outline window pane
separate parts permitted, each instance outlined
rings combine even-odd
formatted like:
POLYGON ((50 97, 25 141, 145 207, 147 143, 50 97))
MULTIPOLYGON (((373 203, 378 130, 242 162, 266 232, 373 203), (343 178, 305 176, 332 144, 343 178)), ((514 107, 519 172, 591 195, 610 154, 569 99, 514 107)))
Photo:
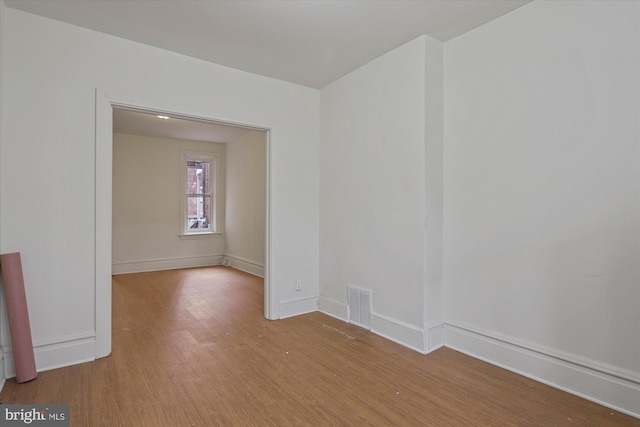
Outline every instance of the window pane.
POLYGON ((211 229, 211 196, 201 195, 203 196, 187 196, 187 220, 186 229, 211 229))
POLYGON ((197 161, 189 160, 187 163, 187 193, 192 194, 205 194, 210 193, 210 163, 206 161, 197 161))

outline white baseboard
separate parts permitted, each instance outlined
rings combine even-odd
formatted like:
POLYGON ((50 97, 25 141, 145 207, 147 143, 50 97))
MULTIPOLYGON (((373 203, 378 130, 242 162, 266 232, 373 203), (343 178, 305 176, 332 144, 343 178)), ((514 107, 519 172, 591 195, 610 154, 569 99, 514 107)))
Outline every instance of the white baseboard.
MULTIPOLYGON (((73 336, 57 338, 46 343, 42 343, 34 345, 34 353, 37 372, 45 371, 92 361, 96 359, 96 348, 95 333, 87 333, 73 336)), ((16 376, 13 356, 13 352, 11 348, 3 349, 2 360, 3 358, 3 374, 4 378, 12 378, 16 376)))
POLYGON ((282 301, 280 301, 279 305, 280 319, 291 317, 308 313, 318 311, 318 297, 316 296, 302 298, 282 301))
POLYGON ((318 310, 330 316, 334 317, 343 321, 347 323, 348 317, 348 307, 347 303, 346 303, 320 295, 318 301, 318 310))
MULTIPOLYGON (((443 330, 444 326, 442 323, 432 325, 424 329, 403 322, 377 313, 372 313, 372 323, 371 332, 418 352, 425 354, 444 346, 444 334, 443 330)), ((318 307, 319 311, 343 321, 348 322, 348 306, 346 303, 321 295, 318 301, 318 307)))
POLYGON ((212 266, 222 265, 224 254, 217 254, 215 255, 169 259, 147 260, 118 263, 112 264, 112 275, 124 274, 175 269, 212 266))
POLYGON ((425 334, 424 329, 416 327, 407 323, 376 313, 372 313, 372 323, 371 332, 404 346, 424 354, 428 353, 425 347, 425 334))
POLYGON ((254 275, 260 277, 264 278, 264 264, 262 264, 243 258, 232 255, 224 255, 225 260, 223 264, 231 267, 254 275))
POLYGON ((485 331, 481 331, 464 325, 445 324, 445 346, 554 387, 632 416, 640 418, 640 379, 636 373, 622 370, 591 361, 587 361, 577 356, 556 352, 485 331))

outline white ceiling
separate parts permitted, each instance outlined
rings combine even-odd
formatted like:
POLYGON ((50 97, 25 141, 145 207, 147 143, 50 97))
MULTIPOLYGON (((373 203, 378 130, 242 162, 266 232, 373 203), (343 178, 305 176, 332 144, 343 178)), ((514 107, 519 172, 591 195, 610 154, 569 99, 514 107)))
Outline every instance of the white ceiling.
POLYGON ((486 23, 528 2, 528 0, 425 0, 421 1, 389 0, 370 1, 364 0, 272 0, 232 1, 216 0, 4 0, 7 6, 201 59, 234 68, 315 88, 321 88, 385 53, 423 34, 445 41, 486 23))
POLYGON ((166 120, 159 119, 156 115, 135 111, 120 109, 113 109, 113 131, 120 133, 195 141, 227 143, 252 130, 247 128, 183 119, 176 116, 166 120))
MULTIPOLYGON (((315 88, 321 88, 379 56, 423 34, 427 34, 441 41, 446 41, 492 20, 524 4, 530 0, 425 0, 421 1, 311 0, 278 1, 274 0, 134 0, 5 0, 6 6, 17 9, 234 68, 315 88)), ((152 115, 132 111, 114 110, 114 132, 202 141, 229 142, 248 130, 239 128, 173 118, 163 121, 152 115)))

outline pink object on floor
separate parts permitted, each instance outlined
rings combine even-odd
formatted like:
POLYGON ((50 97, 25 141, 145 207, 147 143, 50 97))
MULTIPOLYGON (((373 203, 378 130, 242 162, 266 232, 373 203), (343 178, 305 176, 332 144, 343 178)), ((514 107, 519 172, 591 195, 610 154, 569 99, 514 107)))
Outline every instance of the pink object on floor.
POLYGON ((0 254, 0 269, 2 274, 6 298, 6 302, 16 375, 16 382, 21 383, 34 379, 37 375, 26 298, 20 253, 0 254))

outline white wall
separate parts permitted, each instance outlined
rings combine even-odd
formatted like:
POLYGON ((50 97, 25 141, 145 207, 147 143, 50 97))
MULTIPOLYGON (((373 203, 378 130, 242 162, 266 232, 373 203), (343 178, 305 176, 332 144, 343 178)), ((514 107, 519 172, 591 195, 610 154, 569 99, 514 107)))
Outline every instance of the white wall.
POLYGON ((264 274, 265 250, 265 187, 266 133, 258 131, 252 131, 241 136, 235 140, 226 144, 226 224, 225 231, 226 241, 225 254, 230 260, 232 266, 261 276, 264 274))
MULTIPOLYGON (((113 134, 113 207, 112 220, 113 224, 112 259, 114 274, 220 264, 225 250, 224 234, 192 236, 181 236, 182 217, 180 208, 182 204, 181 179, 181 162, 184 151, 215 153, 220 155, 221 177, 224 177, 225 144, 210 143, 124 134, 113 134)), ((224 204, 224 181, 221 186, 220 202, 224 204)), ((221 225, 224 232, 224 220, 221 225)))
MULTIPOLYGON (((275 318, 301 311, 300 299, 308 298, 313 302, 318 293, 318 174, 319 92, 315 90, 238 71, 11 9, 5 7, 2 100, 4 121, 0 163, 1 189, 0 252, 22 251, 37 366, 40 370, 95 358, 95 346, 95 187, 96 89, 148 103, 156 102, 197 112, 201 116, 271 128, 271 262, 270 276, 275 304, 272 314, 275 318), (295 279, 302 279, 306 285, 300 293, 295 291, 295 279)), ((6 352, 9 344, 5 336, 2 346, 6 352)))
POLYGON ((640 2, 575 2, 533 2, 445 44, 445 282, 446 344, 634 413, 640 415, 640 2))
POLYGON ((326 87, 321 92, 320 204, 321 232, 321 293, 320 306, 322 310, 342 318, 347 316, 347 288, 349 284, 372 290, 373 313, 372 330, 421 351, 425 350, 424 334, 425 282, 425 224, 426 202, 425 188, 426 88, 425 74, 427 57, 432 41, 425 36, 397 48, 326 87))

